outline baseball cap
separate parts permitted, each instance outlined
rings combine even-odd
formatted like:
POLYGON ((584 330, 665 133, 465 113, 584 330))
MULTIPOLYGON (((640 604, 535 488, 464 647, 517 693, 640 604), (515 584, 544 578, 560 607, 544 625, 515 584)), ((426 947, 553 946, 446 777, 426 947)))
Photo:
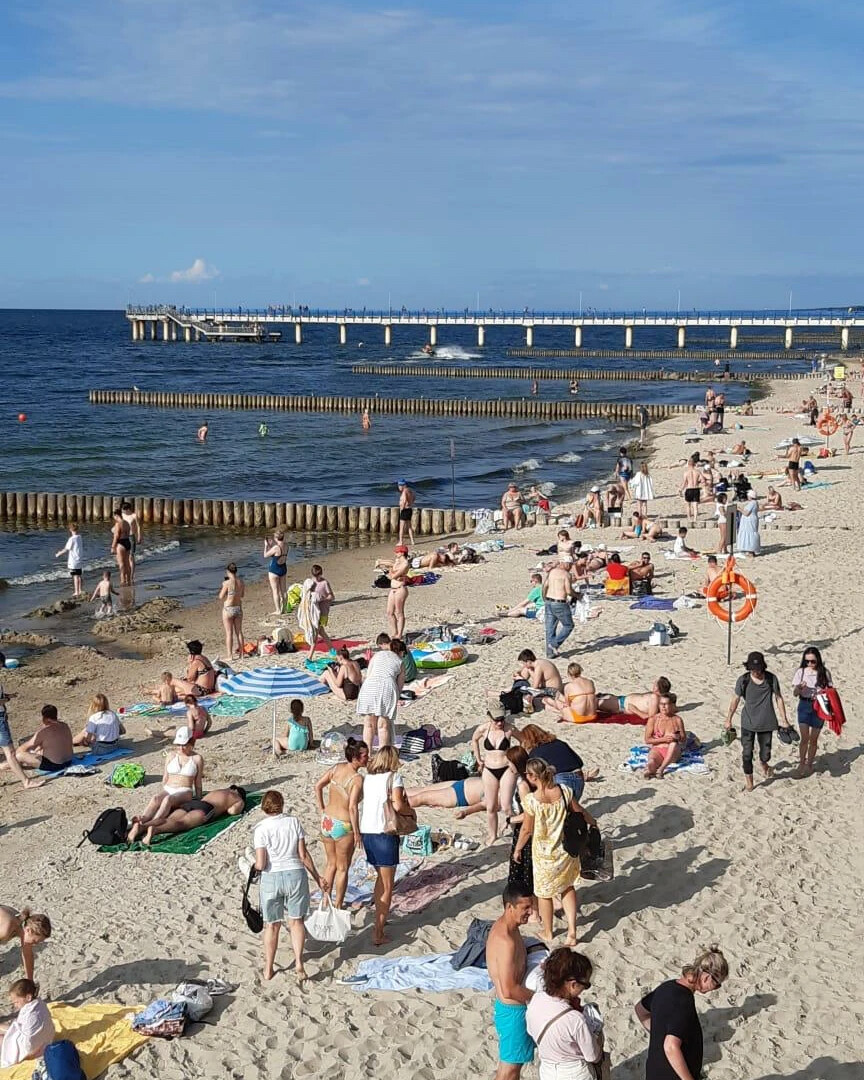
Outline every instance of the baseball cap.
POLYGON ((400 554, 407 554, 409 550, 408 546, 402 545, 398 545, 394 548, 394 552, 400 554))
POLYGON ((501 705, 494 705, 489 707, 487 711, 491 719, 496 720, 503 720, 506 716, 506 711, 501 705))
POLYGON ((568 554, 562 554, 558 556, 558 561, 562 563, 572 564, 573 560, 572 556, 568 554))
POLYGON ((186 745, 193 741, 193 736, 188 726, 185 725, 178 728, 173 739, 173 744, 181 746, 186 745))
POLYGON ((403 478, 401 478, 397 480, 397 486, 403 486, 407 485, 407 480, 403 478))
POLYGON ((593 493, 599 493, 600 489, 597 485, 591 487, 590 491, 593 493))
POLYGON ((751 651, 748 655, 744 665, 748 671, 765 671, 767 667, 764 654, 758 651, 751 651))

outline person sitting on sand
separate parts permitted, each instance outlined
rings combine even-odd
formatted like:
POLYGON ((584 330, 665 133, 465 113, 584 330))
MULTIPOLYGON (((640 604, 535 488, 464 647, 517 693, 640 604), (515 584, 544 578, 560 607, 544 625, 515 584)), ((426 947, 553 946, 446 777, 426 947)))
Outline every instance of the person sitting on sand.
POLYGON ((277 736, 274 746, 274 752, 277 757, 289 752, 305 751, 311 747, 313 740, 312 722, 304 713, 304 702, 300 699, 293 699, 289 705, 290 715, 285 736, 277 736))
POLYGON ((188 727, 183 726, 177 730, 173 742, 178 751, 167 758, 162 780, 162 790, 151 798, 142 814, 132 818, 132 825, 127 838, 129 843, 134 842, 145 828, 153 822, 167 818, 171 811, 190 800, 201 798, 204 767, 203 757, 195 751, 192 733, 188 727))
POLYGON ((523 649, 518 656, 518 666, 512 689, 520 689, 537 703, 538 699, 554 697, 563 690, 563 684, 559 670, 551 660, 544 658, 539 659, 531 649, 523 649))
POLYGON ((174 682, 173 674, 169 671, 163 671, 160 677, 160 680, 155 689, 150 692, 155 699, 157 703, 165 707, 171 706, 179 701, 179 697, 174 682))
POLYGON ((741 409, 741 415, 746 416, 754 416, 754 409, 751 401, 747 399, 744 403, 741 409))
POLYGON ((609 483, 606 490, 606 500, 607 512, 609 515, 622 513, 624 501, 627 494, 627 489, 624 483, 616 480, 609 483))
POLYGON ((635 583, 640 582, 646 583, 643 591, 650 594, 652 591, 655 569, 649 552, 642 552, 639 560, 629 564, 627 568, 629 574, 632 592, 635 583))
POLYGON ((525 599, 505 612, 506 617, 530 617, 534 617, 538 608, 542 603, 542 575, 538 572, 533 572, 530 576, 531 587, 525 599))
POLYGON ((716 555, 709 555, 707 558, 706 572, 701 589, 702 595, 707 595, 708 588, 711 584, 722 572, 718 564, 718 559, 716 555))
POLYGON ((192 732, 193 740, 201 739, 210 731, 212 724, 212 719, 208 710, 200 704, 195 695, 189 694, 184 697, 184 703, 186 707, 186 724, 192 732))
POLYGON ((244 788, 232 785, 228 788, 214 790, 199 798, 190 800, 174 809, 164 818, 151 820, 141 841, 142 845, 150 845, 155 835, 184 833, 217 820, 225 816, 237 816, 243 813, 246 806, 247 794, 244 788))
POLYGON ((455 781, 444 781, 406 790, 406 796, 410 805, 415 809, 423 807, 457 809, 456 817, 461 819, 470 813, 480 812, 486 809, 483 776, 470 776, 464 779, 455 781))
POLYGON ((362 672, 357 662, 353 660, 347 647, 343 646, 337 650, 335 671, 331 665, 322 671, 319 677, 329 688, 336 697, 343 701, 349 702, 357 699, 362 681, 362 672))
POLYGON ((671 687, 671 681, 664 676, 660 676, 655 682, 651 691, 626 695, 598 694, 597 701, 598 712, 606 715, 621 714, 628 714, 638 716, 646 720, 659 712, 660 696, 669 694, 671 687))
POLYGON ((583 723, 595 720, 597 715, 597 703, 596 688, 593 681, 583 676, 581 664, 573 662, 567 666, 568 681, 555 696, 547 699, 546 704, 552 710, 559 713, 559 722, 583 723))
POLYGON ((731 452, 733 455, 742 457, 746 460, 750 457, 751 451, 746 446, 746 442, 742 439, 732 447, 731 452))
POLYGON ((56 1037, 56 1030, 48 1007, 39 997, 39 986, 31 979, 25 978, 14 982, 8 991, 13 1010, 18 1015, 8 1024, 0 1025, 0 1034, 2 1041, 0 1048, 0 1067, 6 1068, 41 1056, 44 1050, 56 1037))
POLYGON ((46 914, 31 913, 30 909, 25 907, 17 911, 12 907, 0 905, 0 944, 5 944, 16 939, 20 945, 21 959, 26 978, 32 980, 34 973, 34 945, 42 943, 50 938, 52 931, 50 919, 46 914))
POLYGON ((687 542, 688 528, 682 525, 678 530, 677 536, 673 545, 673 553, 676 558, 698 558, 700 553, 688 546, 687 542))
POLYGON ((126 730, 116 713, 111 709, 106 695, 100 693, 95 695, 91 701, 90 708, 90 714, 84 728, 73 739, 73 746, 114 745, 126 730))
POLYGON ((650 521, 635 510, 631 516, 631 521, 630 528, 622 531, 620 539, 641 539, 649 541, 653 541, 659 538, 662 534, 662 529, 658 523, 650 521))
POLYGON ((607 594, 608 592, 629 591, 629 575, 627 566, 622 563, 620 554, 614 551, 609 557, 606 568, 607 578, 605 584, 607 594))
MULTIPOLYGON (((49 772, 58 772, 64 770, 73 763, 74 753, 72 731, 66 723, 58 719, 57 707, 49 704, 42 707, 41 714, 41 725, 33 735, 20 746, 16 752, 16 758, 22 766, 49 772)), ((2 762, 0 768, 8 768, 7 762, 2 762)))
POLYGON ((211 695, 215 690, 217 672, 210 661, 203 653, 203 644, 196 639, 186 643, 189 655, 185 680, 173 679, 173 685, 176 692, 184 697, 189 693, 199 697, 211 695))
POLYGON ((649 751, 646 768, 643 774, 645 778, 662 778, 668 766, 680 759, 687 736, 683 721, 676 711, 677 699, 676 694, 668 693, 660 696, 658 713, 648 718, 645 730, 644 739, 649 751))
POLYGON ((510 483, 501 498, 502 526, 504 530, 513 527, 519 529, 523 527, 525 518, 522 503, 522 497, 516 483, 510 483))
POLYGON ((599 486, 593 485, 585 499, 585 521, 586 527, 594 527, 601 528, 604 523, 604 509, 599 486))

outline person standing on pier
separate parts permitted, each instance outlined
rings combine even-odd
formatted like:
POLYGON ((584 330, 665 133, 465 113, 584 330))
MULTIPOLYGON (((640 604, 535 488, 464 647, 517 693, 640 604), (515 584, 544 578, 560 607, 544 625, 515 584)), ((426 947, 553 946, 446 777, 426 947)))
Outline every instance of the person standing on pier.
POLYGON ((399 533, 398 537, 399 545, 405 545, 405 532, 408 532, 408 543, 413 547, 415 543, 415 538, 413 528, 413 510, 416 499, 416 495, 405 479, 398 479, 397 484, 399 492, 399 533))

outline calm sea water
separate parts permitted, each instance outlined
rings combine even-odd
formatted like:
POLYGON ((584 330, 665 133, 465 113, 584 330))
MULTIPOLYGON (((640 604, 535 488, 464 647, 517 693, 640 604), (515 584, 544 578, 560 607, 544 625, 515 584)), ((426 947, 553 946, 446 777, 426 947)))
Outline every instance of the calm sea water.
MULTIPOLYGON (((463 508, 495 505, 509 479, 548 484, 559 498, 608 471, 617 445, 627 433, 598 420, 557 423, 404 416, 374 417, 372 431, 362 432, 358 417, 327 414, 181 411, 89 405, 86 392, 97 386, 160 390, 504 398, 528 396, 528 381, 385 378, 351 375, 352 363, 423 363, 424 330, 395 329, 393 345, 385 348, 380 328, 349 329, 349 345, 338 346, 335 327, 305 327, 302 347, 288 340, 272 345, 133 342, 121 312, 0 311, 0 457, 4 490, 128 493, 165 496, 385 505, 396 500, 395 479, 408 477, 423 506, 451 505, 450 440, 455 448, 455 503, 463 508), (196 442, 195 430, 206 417, 211 433, 205 445, 196 442), (257 433, 262 420, 270 429, 266 438, 257 433)), ((151 529, 147 534, 140 576, 190 600, 218 585, 216 570, 228 556, 239 558, 249 571, 260 568, 258 537, 151 529)), ((64 563, 52 557, 63 541, 56 529, 0 529, 0 578, 16 583, 0 592, 0 619, 20 624, 20 614, 67 589, 64 563)), ((489 329, 485 349, 477 349, 472 327, 440 330, 438 362, 531 364, 506 358, 506 349, 525 344, 519 329, 489 329)), ((697 402, 704 389, 682 383, 583 382, 580 401, 697 402)), ((106 560, 107 529, 97 526, 84 529, 87 562, 96 569, 106 560)), ((570 330, 542 330, 534 334, 537 347, 566 348, 573 343, 570 330)), ((637 344, 645 348, 672 347, 674 330, 637 332, 637 344)), ((586 345, 620 348, 621 330, 595 330, 586 345)), ((540 383, 540 398, 553 399, 568 395, 565 381, 540 383)), ((664 361, 666 368, 713 368, 711 362, 664 361)), ((605 368, 640 366, 622 353, 621 358, 601 361, 605 368)), ((778 364, 750 361, 742 369, 771 371, 778 364)), ((578 360, 543 360, 542 366, 574 367, 578 360)), ((733 385, 728 397, 740 401, 744 390, 733 385)), ((320 550, 325 541, 300 541, 320 550)))

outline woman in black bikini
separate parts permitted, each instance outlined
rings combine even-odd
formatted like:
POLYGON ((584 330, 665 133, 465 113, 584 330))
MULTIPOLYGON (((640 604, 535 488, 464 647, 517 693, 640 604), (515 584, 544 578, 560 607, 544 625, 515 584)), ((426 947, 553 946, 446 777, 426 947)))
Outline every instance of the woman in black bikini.
POLYGON ((484 799, 487 816, 487 844, 494 843, 499 835, 499 810, 509 814, 516 780, 515 774, 510 771, 506 751, 515 743, 519 742, 518 731, 509 723, 505 711, 499 704, 490 708, 487 714, 487 720, 476 729, 472 739, 472 750, 484 784, 484 799))
POLYGON ((351 659, 349 651, 346 647, 341 647, 337 652, 337 667, 335 671, 328 667, 322 671, 320 678, 339 699, 346 701, 353 701, 357 699, 362 681, 362 674, 357 662, 351 659))
POLYGON ((113 512, 114 524, 112 530, 111 552, 116 558, 120 579, 120 585, 130 585, 132 572, 131 554, 132 546, 130 526, 128 522, 124 520, 120 508, 116 508, 113 512))
POLYGON ((210 661, 202 652, 204 646, 197 639, 186 643, 190 654, 186 674, 186 680, 173 679, 172 683, 178 695, 182 697, 191 694, 197 697, 205 696, 213 693, 216 681, 216 671, 210 661))

